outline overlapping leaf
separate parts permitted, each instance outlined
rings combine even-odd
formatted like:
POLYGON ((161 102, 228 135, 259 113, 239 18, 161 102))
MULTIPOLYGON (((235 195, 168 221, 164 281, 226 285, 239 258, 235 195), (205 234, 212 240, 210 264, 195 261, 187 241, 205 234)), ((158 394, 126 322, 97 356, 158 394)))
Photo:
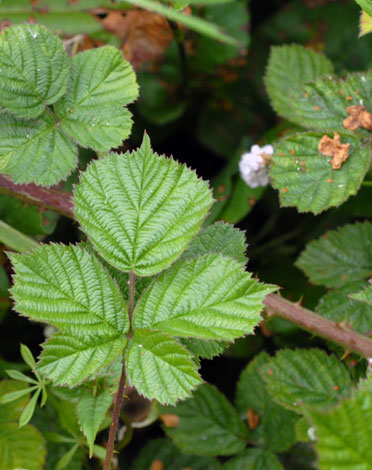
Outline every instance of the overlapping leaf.
POLYGON ((135 100, 138 95, 138 88, 133 70, 129 63, 123 60, 120 51, 113 47, 107 46, 97 49, 89 50, 76 55, 72 62, 72 78, 66 94, 56 105, 56 112, 61 129, 73 138, 79 145, 101 151, 108 150, 112 147, 119 146, 129 135, 132 127, 131 114, 124 107, 135 100))
POLYGON ((263 306, 262 302, 267 294, 276 289, 272 286, 261 285, 246 272, 241 264, 229 258, 215 254, 211 254, 189 260, 181 260, 159 276, 143 294, 135 309, 133 320, 134 328, 145 328, 163 331, 173 336, 209 339, 231 340, 248 333, 252 333, 254 328, 260 320, 260 313, 263 306))
POLYGON ((237 455, 225 463, 223 470, 236 470, 240 469, 249 470, 283 470, 283 466, 274 454, 268 451, 258 448, 250 448, 242 453, 237 455))
POLYGON ((273 186, 279 190, 281 206, 296 206, 300 212, 310 211, 317 214, 332 206, 338 206, 348 199, 350 195, 356 194, 371 162, 371 149, 369 144, 363 145, 358 138, 348 134, 340 134, 342 143, 350 143, 349 156, 340 169, 334 170, 329 162, 330 158, 321 154, 317 148, 324 133, 307 132, 290 136, 277 143, 270 173, 273 186))
POLYGON ((0 103, 3 108, 19 117, 30 119, 38 117, 44 110, 46 105, 55 103, 66 91, 70 73, 70 60, 64 50, 62 42, 57 35, 52 34, 45 28, 39 25, 26 24, 18 26, 13 26, 4 30, 0 37, 0 87, 2 91, 0 98, 0 103))
POLYGON ((301 405, 309 405, 313 408, 324 408, 337 403, 339 399, 349 396, 351 392, 351 379, 346 369, 336 356, 327 354, 323 351, 316 349, 309 350, 301 349, 294 350, 282 349, 277 353, 276 357, 272 359, 261 368, 260 372, 267 385, 267 390, 279 404, 293 411, 301 413, 301 405))
POLYGON ((224 455, 230 455, 242 451, 245 447, 248 434, 248 430, 241 420, 232 406, 222 394, 216 389, 210 385, 204 383, 193 395, 193 397, 184 402, 179 404, 175 409, 167 408, 167 412, 177 415, 179 419, 179 424, 175 427, 165 427, 166 432, 180 449, 185 452, 195 455, 209 456, 224 455))
POLYGON ((292 110, 291 103, 291 94, 306 82, 316 79, 325 74, 333 73, 333 67, 329 60, 322 54, 318 53, 299 45, 285 45, 278 47, 272 47, 265 78, 266 88, 275 111, 282 116, 291 121, 298 122, 296 113, 292 110))
POLYGON ((190 354, 183 346, 179 344, 173 339, 159 332, 154 332, 145 330, 137 329, 134 335, 134 339, 129 342, 127 347, 125 356, 127 373, 130 383, 135 386, 138 391, 145 396, 150 399, 156 398, 159 402, 164 403, 175 404, 179 399, 183 399, 187 397, 193 389, 202 382, 195 365, 190 354))
POLYGON ((357 301, 363 302, 369 305, 370 306, 372 306, 372 288, 369 284, 369 286, 359 292, 353 294, 349 296, 352 299, 359 300, 357 301))
POLYGON ((102 367, 114 359, 121 351, 125 344, 124 334, 129 328, 126 306, 116 285, 95 258, 79 246, 43 245, 28 255, 24 256, 13 254, 11 258, 16 272, 12 292, 18 311, 34 320, 47 322, 63 330, 46 343, 40 364, 41 369, 58 384, 77 384, 89 376, 94 374, 102 367))
POLYGON ((158 156, 152 152, 149 139, 146 135, 139 151, 122 155, 112 154, 107 158, 94 162, 82 176, 80 184, 76 186, 74 198, 76 217, 99 253, 112 265, 124 271, 133 270, 137 275, 146 276, 156 273, 169 266, 180 254, 199 230, 202 222, 212 202, 211 194, 206 183, 198 179, 194 172, 170 159, 158 156))
POLYGON ((316 448, 319 458, 319 470, 372 470, 372 448, 370 438, 372 431, 372 397, 370 392, 363 392, 359 391, 350 399, 344 401, 338 406, 327 412, 317 412, 313 411, 309 413, 312 422, 315 427, 315 434, 317 439, 316 448))
POLYGON ((325 237, 309 243, 296 262, 296 265, 308 276, 312 283, 323 285, 327 287, 338 287, 346 284, 350 282, 368 278, 372 270, 372 225, 366 221, 366 222, 347 225, 337 230, 328 232, 325 237))
POLYGON ((290 448, 296 441, 296 437, 294 424, 298 418, 296 414, 291 411, 285 409, 275 402, 266 390, 265 383, 259 374, 259 369, 268 363, 270 359, 266 353, 261 353, 245 368, 240 377, 237 387, 236 406, 242 418, 247 419, 250 410, 258 416, 257 426, 252 429, 249 438, 250 441, 258 445, 264 445, 269 450, 275 452, 282 452, 290 448))

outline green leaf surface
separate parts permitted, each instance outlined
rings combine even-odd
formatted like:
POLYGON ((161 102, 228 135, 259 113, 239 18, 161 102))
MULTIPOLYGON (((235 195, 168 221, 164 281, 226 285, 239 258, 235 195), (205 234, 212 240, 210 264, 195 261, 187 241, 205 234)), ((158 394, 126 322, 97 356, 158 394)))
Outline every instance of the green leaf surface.
POLYGON ((195 357, 199 357, 208 359, 212 359, 214 356, 222 354, 228 345, 228 343, 215 340, 201 340, 193 338, 181 338, 180 340, 186 347, 195 357))
POLYGON ((28 424, 30 421, 34 413, 37 402, 38 399, 42 389, 38 388, 40 389, 36 390, 31 399, 26 406, 23 411, 20 417, 19 422, 19 426, 20 428, 28 424))
POLYGON ((295 206, 301 212, 311 212, 317 214, 331 207, 337 207, 357 192, 370 164, 371 158, 371 150, 370 145, 363 145, 358 138, 348 134, 340 134, 342 144, 350 143, 349 156, 340 169, 333 169, 330 163, 330 158, 321 154, 318 149, 319 143, 324 134, 320 133, 311 132, 291 135, 281 141, 276 145, 273 160, 273 164, 270 171, 273 187, 279 190, 281 206, 295 206))
POLYGON ((175 408, 167 408, 166 412, 177 415, 179 419, 179 424, 175 427, 165 427, 165 431, 178 447, 184 452, 196 455, 206 456, 231 455, 241 451, 245 448, 248 434, 248 430, 240 419, 232 405, 228 402, 224 395, 215 388, 208 384, 204 384, 195 391, 192 397, 180 404, 175 408))
POLYGON ((247 247, 245 241, 245 237, 243 232, 229 224, 222 222, 216 222, 215 224, 211 225, 199 233, 182 255, 182 259, 186 259, 204 255, 208 253, 217 253, 225 255, 245 264, 246 260, 245 252, 247 247))
POLYGON ((173 336, 209 339, 230 340, 251 333, 260 320, 260 313, 263 307, 262 302, 267 294, 276 289, 272 286, 260 284, 244 271, 242 264, 218 254, 208 254, 189 260, 181 260, 160 275, 145 291, 136 306, 133 317, 133 327, 160 330, 173 336))
POLYGON ((302 46, 293 44, 293 45, 276 46, 272 47, 265 77, 265 85, 273 107, 276 112, 283 117, 291 121, 297 122, 297 117, 291 108, 289 97, 294 90, 300 87, 306 82, 317 78, 325 74, 333 73, 333 67, 330 61, 322 54, 302 46))
POLYGON ((370 306, 372 306, 372 288, 369 284, 369 286, 359 292, 352 294, 349 296, 351 299, 358 300, 358 301, 363 302, 369 305, 370 306))
POLYGON ((38 247, 39 245, 37 242, 12 227, 1 220, 0 221, 0 242, 6 246, 16 251, 21 252, 25 252, 30 251, 38 247))
POLYGON ((28 119, 38 117, 44 110, 46 105, 55 103, 66 92, 70 71, 70 60, 64 50, 62 42, 56 35, 48 31, 45 27, 31 24, 24 24, 5 28, 0 37, 0 87, 2 91, 0 98, 0 104, 3 108, 19 117, 28 119))
MULTIPOLYGON (((365 72, 361 73, 352 73, 347 75, 346 79, 339 79, 334 76, 324 76, 314 81, 310 81, 300 88, 294 89, 290 96, 290 106, 296 118, 291 119, 298 124, 312 129, 340 131, 344 131, 343 121, 348 115, 346 110, 348 106, 357 105, 364 105, 370 112, 372 109, 372 72, 365 72)), ((367 135, 367 131, 362 131, 367 135)))
POLYGON ((67 246, 53 244, 42 246, 28 255, 10 255, 16 272, 12 292, 17 311, 34 320, 47 322, 56 327, 61 329, 62 333, 56 334, 45 344, 39 367, 58 384, 65 384, 75 385, 96 372, 115 358, 125 346, 125 334, 129 329, 129 324, 126 306, 116 285, 98 262, 96 258, 79 246, 67 246))
POLYGON ((112 46, 107 46, 89 50, 77 54, 72 60, 72 75, 70 85, 65 96, 56 105, 56 114, 60 121, 60 127, 80 145, 84 147, 89 147, 99 151, 106 151, 118 146, 129 136, 132 125, 131 114, 124 107, 135 100, 138 95, 138 88, 133 70, 129 63, 124 60, 120 51, 112 46))
POLYGON ((246 450, 242 453, 237 455, 231 459, 226 462, 223 467, 223 470, 283 470, 283 466, 274 454, 268 451, 258 448, 251 448, 246 450))
POLYGON ((110 264, 123 271, 133 270, 137 275, 146 276, 154 274, 169 266, 179 256, 199 230, 202 222, 212 202, 212 198, 207 183, 197 178, 194 172, 170 159, 160 157, 151 150, 149 139, 146 135, 140 150, 122 155, 114 154, 91 164, 86 172, 82 175, 80 183, 75 187, 74 200, 76 217, 96 249, 110 264))
POLYGON ((77 149, 75 144, 63 134, 51 116, 44 114, 37 120, 28 121, 23 119, 18 119, 10 115, 2 113, 0 123, 0 172, 9 175, 17 184, 33 182, 40 185, 49 186, 57 183, 68 176, 76 166, 77 160, 77 149))
POLYGON ((159 402, 166 404, 175 404, 178 400, 186 398, 202 381, 190 354, 184 347, 173 339, 159 332, 137 329, 134 335, 134 339, 129 342, 125 354, 126 368, 130 384, 136 387, 139 393, 150 399, 156 398, 159 402))
POLYGON ((366 221, 366 222, 347 225, 336 230, 330 231, 323 237, 309 243, 296 262, 296 266, 302 270, 309 278, 313 284, 322 285, 329 287, 339 287, 353 281, 356 281, 368 278, 372 270, 372 224, 366 221))
POLYGON ((96 435, 106 415, 106 414, 112 403, 112 396, 109 390, 103 389, 93 397, 91 391, 88 391, 83 394, 77 406, 77 415, 81 429, 87 439, 89 447, 90 457, 93 452, 93 447, 96 435))
POLYGON ((371 16, 372 16, 372 0, 355 0, 363 10, 371 16))
POLYGON ((5 423, 0 426, 0 470, 26 469, 31 470, 42 470, 45 461, 46 451, 44 441, 41 434, 32 426, 28 425, 20 429, 18 428, 18 424, 9 422, 5 423))
POLYGON ((221 470, 221 466, 217 460, 209 457, 199 457, 182 454, 176 446, 169 439, 155 439, 148 442, 143 448, 133 464, 130 468, 124 467, 127 470, 145 470, 149 469, 157 464, 159 469, 162 463, 165 470, 178 470, 188 468, 194 470, 221 470))
MULTIPOLYGON (((24 393, 17 399, 8 404, 0 404, 0 428, 2 427, 3 423, 16 422, 19 418, 30 398, 29 392, 24 393)), ((23 392, 28 388, 26 384, 9 380, 2 380, 0 383, 0 400, 6 395, 12 393, 16 394, 17 393, 21 394, 23 392)))
POLYGON ((300 349, 294 350, 282 349, 266 364, 260 369, 260 373, 267 385, 267 389, 277 403, 300 414, 302 405, 308 405, 313 409, 326 408, 337 403, 340 399, 350 396, 352 385, 350 375, 344 366, 335 355, 329 355, 325 352, 317 349, 300 349))
POLYGON ((20 346, 20 352, 23 359, 25 363, 29 366, 31 370, 34 370, 36 367, 36 363, 32 353, 28 347, 26 345, 22 344, 20 346))
POLYGON ((315 433, 318 441, 315 446, 319 459, 318 465, 320 470, 372 470, 372 448, 370 440, 370 436, 372 432, 372 397, 371 393, 358 391, 353 398, 344 401, 338 406, 326 412, 317 412, 313 411, 309 412, 310 419, 315 427, 315 433))
POLYGON ((352 299, 354 298, 351 294, 367 285, 366 281, 356 281, 344 285, 329 292, 321 298, 316 308, 317 312, 324 317, 337 322, 343 323, 343 322, 352 327, 352 329, 360 333, 364 334, 372 329, 372 306, 352 299))
POLYGON ((78 443, 74 445, 61 457, 56 466, 56 470, 64 470, 70 463, 73 458, 79 447, 78 443))
POLYGON ((295 429, 294 425, 298 418, 296 414, 291 411, 285 409, 275 402, 273 400, 266 388, 265 383, 259 373, 260 368, 267 364, 271 359, 266 353, 262 352, 251 361, 241 374, 237 387, 236 406, 242 418, 247 420, 247 413, 250 410, 259 415, 259 420, 258 425, 250 432, 249 441, 257 445, 262 446, 271 451, 276 452, 283 452, 290 448, 296 441, 295 429))

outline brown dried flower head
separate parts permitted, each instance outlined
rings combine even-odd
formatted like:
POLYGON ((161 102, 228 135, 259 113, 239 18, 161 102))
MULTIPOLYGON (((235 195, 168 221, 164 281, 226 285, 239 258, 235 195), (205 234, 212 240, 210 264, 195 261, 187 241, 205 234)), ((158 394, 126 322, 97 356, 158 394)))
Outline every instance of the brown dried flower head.
POLYGON ((321 154, 328 156, 333 157, 330 163, 333 169, 340 169, 343 163, 349 157, 350 143, 342 144, 341 141, 340 134, 334 133, 333 139, 326 135, 322 137, 319 143, 318 148, 321 154))
POLYGON ((354 105, 346 108, 346 110, 349 115, 343 122, 344 127, 349 130, 356 130, 361 127, 372 131, 372 114, 367 111, 364 106, 358 105, 354 105))

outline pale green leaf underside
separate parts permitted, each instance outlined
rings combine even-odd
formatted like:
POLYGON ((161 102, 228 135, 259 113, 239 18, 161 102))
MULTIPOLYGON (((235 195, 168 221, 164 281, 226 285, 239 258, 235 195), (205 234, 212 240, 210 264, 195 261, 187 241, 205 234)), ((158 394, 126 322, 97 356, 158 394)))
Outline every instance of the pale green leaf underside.
POLYGON ((232 458, 225 463, 223 470, 283 470, 283 466, 274 454, 269 451, 266 451, 260 448, 250 448, 232 458))
POLYGON ((45 114, 38 119, 29 121, 15 118, 7 114, 2 114, 0 121, 0 172, 8 174, 17 184, 34 182, 39 185, 48 186, 55 184, 62 179, 66 179, 76 166, 77 160, 77 147, 68 137, 64 135, 51 117, 45 114))
POLYGON ((223 222, 217 222, 199 233, 182 255, 182 259, 191 258, 197 256, 201 256, 212 252, 219 253, 232 258, 243 263, 247 262, 245 254, 246 248, 244 233, 231 225, 223 222))
POLYGON ((76 55, 72 62, 72 78, 66 94, 56 105, 56 112, 59 119, 61 128, 76 141, 80 146, 92 148, 99 151, 106 151, 113 147, 117 147, 129 136, 132 126, 131 113, 123 107, 134 101, 138 95, 138 87, 133 70, 129 63, 124 60, 120 51, 112 46, 100 47, 102 48, 88 50, 76 55))
POLYGON ((368 278, 372 270, 372 225, 368 222, 347 225, 337 230, 328 232, 327 236, 309 243, 296 262, 296 266, 298 267, 308 276, 312 283, 329 287, 338 287, 346 284, 350 282, 368 278))
POLYGON ((305 82, 316 79, 324 74, 333 72, 333 67, 331 63, 323 54, 317 53, 309 49, 299 45, 286 45, 280 46, 272 47, 265 78, 265 85, 275 111, 282 116, 289 120, 297 122, 297 117, 291 108, 290 97, 294 90, 302 86, 305 82))
MULTIPOLYGON (((346 108, 353 105, 361 105, 365 106, 367 110, 372 111, 372 72, 354 73, 348 75, 345 80, 332 76, 321 77, 314 81, 310 81, 300 88, 295 89, 291 92, 289 101, 292 111, 297 117, 292 120, 298 124, 313 129, 323 129, 329 131, 331 130, 340 132, 345 131, 343 121, 348 115, 346 108)), ((367 136, 367 131, 363 131, 367 136)))
POLYGON ((371 306, 372 306, 372 286, 368 286, 367 288, 357 293, 352 294, 351 293, 350 298, 367 304, 371 306))
POLYGON ((156 398, 160 403, 169 404, 175 404, 178 400, 186 398, 202 381, 190 354, 183 346, 179 344, 173 339, 159 332, 139 329, 135 331, 134 339, 129 342, 125 354, 126 368, 130 384, 136 387, 139 393, 150 399, 156 398))
POLYGON ((0 87, 2 91, 0 99, 0 104, 3 108, 19 117, 30 119, 39 116, 44 110, 46 105, 55 103, 66 91, 70 73, 70 60, 64 50, 62 42, 59 38, 40 25, 23 24, 18 26, 13 26, 4 30, 0 37, 0 87))
POLYGON ((95 438, 101 424, 104 419, 106 414, 112 403, 112 396, 109 390, 103 389, 94 396, 93 396, 91 391, 86 391, 80 399, 76 409, 79 423, 82 431, 86 437, 89 445, 90 456, 92 455, 95 438))
POLYGON ((309 133, 294 134, 280 141, 276 146, 270 174, 272 181, 273 187, 279 190, 281 206, 296 206, 301 213, 310 211, 317 214, 330 207, 338 206, 357 192, 370 164, 371 158, 371 150, 369 145, 362 146, 360 140, 348 134, 340 134, 342 143, 350 143, 349 156, 340 169, 331 169, 330 158, 321 154, 318 149, 318 145, 324 133, 309 132, 309 133))
POLYGON ((358 301, 352 294, 368 285, 366 281, 354 281, 332 290, 323 296, 320 300, 316 308, 316 310, 321 316, 341 323, 344 322, 354 330, 364 334, 372 329, 372 306, 367 303, 358 301))
POLYGON ((37 429, 30 425, 24 426, 19 430, 18 423, 5 423, 0 426, 0 470, 18 469, 41 470, 44 468, 44 464, 46 453, 44 439, 37 429))
POLYGON ((194 392, 193 396, 186 401, 178 405, 175 409, 171 408, 167 409, 166 411, 179 417, 179 423, 177 427, 164 427, 167 433, 178 447, 183 451, 195 455, 209 456, 226 455, 231 455, 241 451, 245 448, 248 432, 246 427, 241 420, 233 407, 227 400, 222 393, 210 385, 204 384, 194 392))
POLYGON ((372 424, 372 395, 368 392, 357 392, 352 399, 345 400, 340 405, 326 413, 318 413, 311 411, 310 416, 311 420, 315 426, 317 440, 316 449, 319 457, 319 461, 318 465, 320 470, 372 470, 372 448, 371 444, 372 424))
POLYGON ((96 258, 79 246, 68 246, 50 244, 42 246, 28 255, 10 255, 16 272, 12 292, 17 311, 34 320, 46 322, 62 330, 62 333, 55 335, 45 344, 39 365, 40 369, 57 384, 66 384, 75 385, 88 377, 97 373, 99 369, 108 364, 119 355, 126 343, 124 335, 129 330, 129 324, 126 305, 116 285, 98 262, 96 258))
POLYGON ((336 356, 327 354, 323 351, 317 349, 307 350, 303 349, 291 350, 283 349, 278 352, 275 357, 261 368, 260 372, 266 383, 268 391, 279 404, 301 414, 301 405, 308 405, 314 408, 325 408, 336 403, 342 398, 349 396, 351 391, 351 379, 346 369, 336 356))
POLYGON ((179 256, 199 230, 202 222, 213 202, 207 183, 197 178, 196 173, 171 159, 160 157, 152 152, 149 139, 146 135, 140 149, 132 153, 120 154, 111 154, 107 157, 91 164, 75 188, 74 200, 76 217, 96 249, 110 264, 123 271, 133 270, 138 276, 150 276, 168 267, 179 256))
POLYGON ((254 327, 258 324, 263 306, 262 302, 267 294, 276 289, 271 286, 261 285, 247 273, 241 263, 217 254, 211 254, 189 260, 181 260, 159 276, 146 290, 137 304, 134 312, 133 321, 134 328, 144 328, 160 330, 173 336, 184 337, 194 337, 204 339, 232 340, 237 337, 253 332, 254 327))
MULTIPOLYGON (((43 351, 38 364, 38 370, 44 374, 49 378, 57 385, 66 385, 75 386, 83 382, 85 379, 93 377, 105 366, 113 362, 123 350, 127 341, 126 337, 122 334, 111 334, 106 331, 100 333, 98 329, 95 333, 84 333, 77 335, 76 330, 72 333, 58 333, 52 336, 43 346, 43 351)), ((91 329, 83 327, 83 329, 88 331, 91 329)))

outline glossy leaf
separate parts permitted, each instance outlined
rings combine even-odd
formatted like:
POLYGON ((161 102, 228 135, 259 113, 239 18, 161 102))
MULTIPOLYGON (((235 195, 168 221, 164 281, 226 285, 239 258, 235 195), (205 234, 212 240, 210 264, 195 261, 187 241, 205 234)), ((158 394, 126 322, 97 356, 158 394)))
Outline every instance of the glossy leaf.
POLYGON ((245 448, 248 431, 232 406, 223 395, 216 389, 210 385, 204 384, 198 388, 191 398, 184 402, 179 404, 176 408, 167 408, 166 413, 175 414, 179 419, 179 424, 175 427, 169 427, 165 426, 165 431, 174 442, 183 452, 203 456, 231 455, 241 451, 245 448))
POLYGON ((170 159, 160 157, 151 150, 149 139, 146 135, 140 150, 122 155, 112 154, 108 157, 92 163, 83 175, 80 182, 75 188, 74 200, 76 217, 96 249, 110 264, 123 271, 132 271, 141 276, 146 276, 154 274, 169 266, 179 256, 199 230, 202 222, 212 202, 211 196, 207 183, 197 178, 194 172, 170 159))

